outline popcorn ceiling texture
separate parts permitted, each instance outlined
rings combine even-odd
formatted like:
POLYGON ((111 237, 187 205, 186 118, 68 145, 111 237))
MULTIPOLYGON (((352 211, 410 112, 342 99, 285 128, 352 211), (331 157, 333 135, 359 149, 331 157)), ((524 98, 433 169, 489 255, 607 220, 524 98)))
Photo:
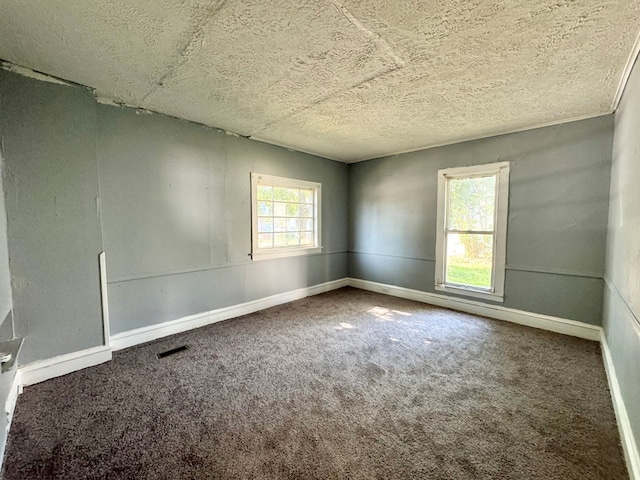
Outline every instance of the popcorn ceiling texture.
POLYGON ((101 97, 225 129, 260 140, 348 162, 585 116, 609 113, 637 35, 640 16, 640 1, 559 0, 487 2, 471 1, 313 0, 299 3, 280 0, 138 0, 134 1, 52 0, 45 2, 6 0, 0 3, 0 58, 30 68, 91 87, 101 97))

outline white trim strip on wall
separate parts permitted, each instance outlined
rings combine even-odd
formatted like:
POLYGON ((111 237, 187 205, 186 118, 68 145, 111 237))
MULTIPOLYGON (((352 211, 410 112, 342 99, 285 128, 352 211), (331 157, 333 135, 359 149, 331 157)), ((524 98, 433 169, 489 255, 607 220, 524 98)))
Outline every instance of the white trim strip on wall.
POLYGON ((179 319, 136 329, 116 334, 111 337, 111 345, 114 350, 119 350, 167 336, 247 314, 300 299, 347 286, 347 279, 340 279, 313 286, 299 289, 232 306, 183 317, 179 319))
POLYGON ((500 305, 488 304, 463 298, 458 298, 415 290, 396 286, 352 278, 348 278, 348 284, 353 287, 417 301, 464 312, 479 315, 563 334, 599 342, 601 327, 566 319, 535 313, 504 307, 500 305))
POLYGON ((102 309, 103 331, 103 340, 105 346, 110 346, 110 324, 108 300, 108 285, 106 267, 106 255, 104 251, 99 254, 100 285, 102 309))

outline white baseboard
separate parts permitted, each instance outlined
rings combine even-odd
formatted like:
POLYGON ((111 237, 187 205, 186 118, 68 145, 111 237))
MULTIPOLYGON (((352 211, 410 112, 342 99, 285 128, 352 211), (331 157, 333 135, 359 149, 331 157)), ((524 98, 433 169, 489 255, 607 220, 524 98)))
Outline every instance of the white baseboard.
POLYGON ((10 424, 18 396, 22 391, 22 387, 37 383, 111 360, 113 350, 118 350, 213 323, 247 314, 310 296, 347 286, 413 300, 465 312, 601 342, 603 358, 631 480, 640 480, 640 457, 623 400, 610 353, 602 328, 570 320, 483 303, 463 298, 456 298, 385 284, 352 278, 338 280, 267 297, 261 299, 186 317, 156 325, 136 329, 111 336, 111 346, 100 346, 35 362, 19 368, 14 378, 11 392, 6 401, 5 410, 10 424))
POLYGON ((514 309, 492 304, 488 304, 463 298, 459 298, 409 289, 392 285, 352 278, 348 278, 348 284, 353 287, 417 301, 455 310, 541 329, 595 341, 600 341, 601 327, 591 325, 576 321, 514 309))
POLYGON ((640 480, 640 454, 633 433, 618 381, 613 361, 604 332, 601 337, 601 348, 606 372, 621 439, 623 449, 627 466, 631 480, 640 480))
POLYGON ((113 350, 119 350, 167 336, 197 328, 221 321, 244 315, 289 302, 347 286, 347 279, 340 279, 279 294, 240 304, 188 316, 158 324, 140 328, 112 335, 110 342, 113 350))
POLYGON ((11 389, 5 403, 5 412, 7 416, 7 434, 10 427, 18 397, 22 392, 22 387, 23 387, 21 371, 18 369, 16 369, 12 383, 11 389))
POLYGON ((5 402, 6 426, 6 430, 0 441, 0 471, 2 471, 4 456, 12 420, 18 397, 22 392, 21 375, 20 371, 16 368, 10 389, 5 402))
POLYGON ((46 380, 64 375, 85 368, 97 365, 111 360, 112 356, 112 351, 110 347, 106 346, 95 347, 34 362, 20 367, 19 370, 22 377, 21 385, 25 386, 32 385, 46 380))

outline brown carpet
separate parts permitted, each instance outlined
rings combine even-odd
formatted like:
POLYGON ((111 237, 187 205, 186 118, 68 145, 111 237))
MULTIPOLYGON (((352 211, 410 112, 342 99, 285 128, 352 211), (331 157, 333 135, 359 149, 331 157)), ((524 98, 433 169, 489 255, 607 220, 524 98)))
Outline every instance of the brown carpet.
POLYGON ((17 405, 5 460, 4 479, 561 479, 628 479, 598 344, 391 297, 346 288, 118 352, 112 362, 26 388, 17 405), (189 350, 158 360, 155 354, 186 343, 189 350))

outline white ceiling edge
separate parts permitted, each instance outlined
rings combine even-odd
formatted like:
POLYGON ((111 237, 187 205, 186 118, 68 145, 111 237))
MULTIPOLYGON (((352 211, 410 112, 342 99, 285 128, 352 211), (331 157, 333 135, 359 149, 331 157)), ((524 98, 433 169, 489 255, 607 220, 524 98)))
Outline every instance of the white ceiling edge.
POLYGON ((123 108, 131 108, 172 118, 193 123, 234 136, 245 138, 267 144, 341 163, 350 164, 426 150, 509 134, 521 132, 609 115, 616 111, 636 60, 640 55, 640 33, 639 33, 622 75, 614 103, 611 109, 607 111, 554 120, 535 124, 528 126, 509 129, 472 136, 434 144, 429 144, 409 149, 363 158, 358 160, 348 161, 331 157, 285 144, 266 140, 257 136, 245 136, 223 128, 173 116, 134 105, 119 102, 96 93, 96 89, 15 64, 5 60, 0 60, 0 68, 23 76, 41 81, 68 86, 78 86, 88 89, 94 96, 96 103, 123 108))
POLYGON ((534 124, 529 126, 507 129, 495 132, 482 134, 475 136, 466 137, 450 141, 413 148, 383 155, 365 158, 344 163, 357 163, 365 161, 394 156, 447 146, 505 135, 533 130, 540 128, 555 126, 603 116, 611 115, 614 111, 608 110, 608 111, 591 114, 587 114, 583 115, 534 124))
POLYGON ((612 113, 617 110, 633 68, 640 55, 640 31, 637 36, 622 74, 612 105, 612 113))
MULTIPOLYGON (((325 159, 347 164, 357 162, 350 162, 340 159, 332 157, 327 156, 323 154, 302 149, 298 147, 294 147, 283 143, 266 140, 258 136, 247 136, 248 139, 271 145, 302 153, 325 159)), ((378 157, 371 157, 374 158, 380 158, 378 157)))

